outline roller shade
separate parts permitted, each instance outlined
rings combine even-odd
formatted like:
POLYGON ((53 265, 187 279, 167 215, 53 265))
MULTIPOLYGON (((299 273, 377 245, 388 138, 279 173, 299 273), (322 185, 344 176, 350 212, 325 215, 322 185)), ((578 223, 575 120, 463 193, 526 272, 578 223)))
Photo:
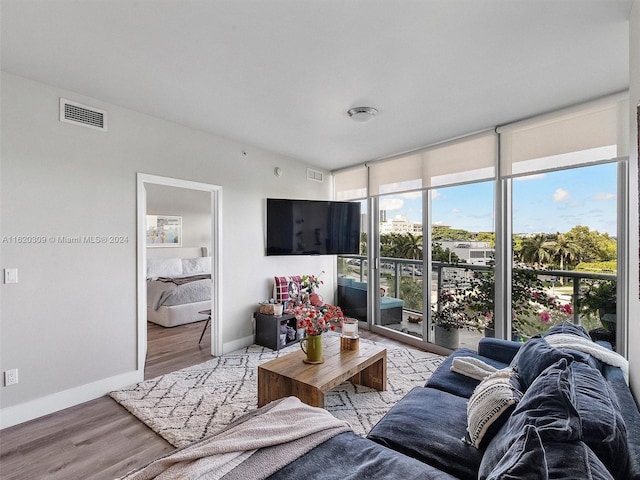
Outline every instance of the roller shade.
POLYGON ((626 131, 628 108, 627 95, 617 95, 578 106, 502 127, 498 129, 500 135, 501 175, 505 177, 529 174, 555 169, 583 165, 598 161, 621 157, 628 154, 628 145, 626 131))
POLYGON ((347 200, 362 199, 367 197, 367 186, 368 176, 367 168, 365 165, 361 165, 355 168, 340 171, 334 173, 334 199, 346 201, 347 200))
POLYGON ((430 187, 436 187, 492 179, 496 177, 497 143, 497 135, 492 131, 470 136, 460 139, 430 147, 401 156, 375 163, 370 166, 370 180, 369 187, 371 195, 380 195, 392 193, 398 193, 430 187))
POLYGON ((467 137, 426 150, 423 162, 423 181, 425 187, 439 187, 451 185, 493 179, 496 175, 497 151, 497 136, 493 131, 467 137))

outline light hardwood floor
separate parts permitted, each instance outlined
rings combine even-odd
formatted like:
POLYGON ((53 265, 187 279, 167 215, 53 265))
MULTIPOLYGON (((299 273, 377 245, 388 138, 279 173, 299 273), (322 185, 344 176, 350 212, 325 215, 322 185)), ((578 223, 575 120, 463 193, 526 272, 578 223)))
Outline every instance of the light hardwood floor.
MULTIPOLYGON (((145 464, 162 454, 174 450, 172 446, 110 398, 106 396, 0 431, 0 476, 1 480, 26 479, 69 480, 114 479, 137 467, 145 464)), ((199 346, 198 341, 204 325, 204 321, 172 328, 165 328, 148 323, 148 348, 145 378, 151 378, 206 361, 211 358, 209 329, 199 346)), ((361 336, 388 345, 402 345, 392 340, 361 330, 361 336)))

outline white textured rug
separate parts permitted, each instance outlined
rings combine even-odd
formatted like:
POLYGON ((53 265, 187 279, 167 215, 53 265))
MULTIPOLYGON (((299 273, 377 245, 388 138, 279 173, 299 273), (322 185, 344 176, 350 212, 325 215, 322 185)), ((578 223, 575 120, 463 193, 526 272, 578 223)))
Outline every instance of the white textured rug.
MULTIPOLYGON (((246 412, 257 408, 257 365, 294 351, 300 348, 296 343, 277 352, 255 345, 212 359, 207 362, 139 383, 130 387, 112 392, 111 397, 174 446, 180 447, 201 439, 221 429, 246 412)), ((394 404, 415 386, 422 386, 445 358, 438 355, 410 348, 387 348, 387 391, 380 392, 370 388, 345 382, 326 394, 325 406, 333 415, 350 423, 357 435, 365 435, 389 409, 394 404)))

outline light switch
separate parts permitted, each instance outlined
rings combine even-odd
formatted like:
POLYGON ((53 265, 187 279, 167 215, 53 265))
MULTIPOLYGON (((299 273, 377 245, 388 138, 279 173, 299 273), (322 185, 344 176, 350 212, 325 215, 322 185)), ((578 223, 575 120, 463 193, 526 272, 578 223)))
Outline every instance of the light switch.
POLYGON ((18 269, 16 268, 5 268, 4 271, 4 280, 5 284, 11 284, 18 283, 18 269))

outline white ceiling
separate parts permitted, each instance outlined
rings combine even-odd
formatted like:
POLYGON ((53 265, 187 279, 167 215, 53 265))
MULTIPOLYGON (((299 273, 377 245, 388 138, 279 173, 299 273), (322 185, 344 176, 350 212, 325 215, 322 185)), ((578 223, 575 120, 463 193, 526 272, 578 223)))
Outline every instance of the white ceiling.
POLYGON ((1 67, 6 71, 296 158, 319 167, 333 169, 384 157, 628 88, 628 18, 633 0, 119 0, 1 0, 1 67), (356 123, 345 114, 350 107, 367 105, 379 109, 379 115, 367 123, 356 123))

